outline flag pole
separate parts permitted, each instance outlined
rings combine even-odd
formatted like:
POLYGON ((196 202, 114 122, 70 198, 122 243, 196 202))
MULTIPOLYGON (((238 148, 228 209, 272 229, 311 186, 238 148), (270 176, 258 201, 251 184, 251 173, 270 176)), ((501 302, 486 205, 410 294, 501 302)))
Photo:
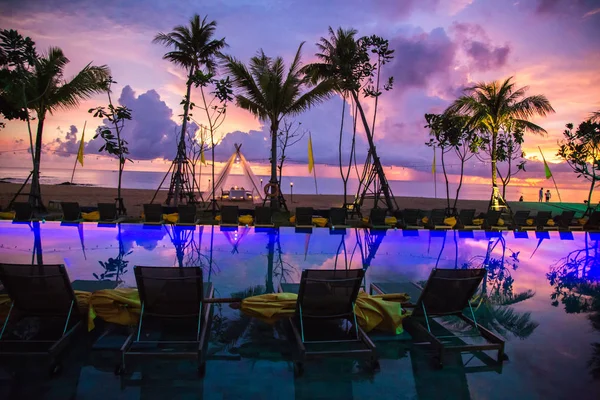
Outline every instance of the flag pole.
MULTIPOLYGON (((315 187, 316 194, 318 195, 318 189, 316 172, 316 168, 313 164, 313 172, 315 187)), ((310 130, 309 133, 309 137, 311 144, 311 150, 312 148, 312 138, 310 130)), ((314 164, 314 159, 313 162, 314 164)))
MULTIPOLYGON (((562 200, 556 182, 552 173, 550 171, 550 177, 551 177, 558 195, 559 199, 559 200, 562 204, 562 200)), ((541 149, 539 145, 538 148, 542 156, 545 167, 549 172, 549 168, 547 166, 547 164, 545 158, 541 149)))
MULTIPOLYGON (((73 184, 74 175, 76 167, 76 166, 78 162, 79 150, 78 153, 75 159, 74 165, 71 178, 70 184, 73 184)), ((85 131, 85 126, 86 128, 87 121, 85 121, 83 130, 81 140, 83 140, 85 131)), ((78 147, 81 147, 81 143, 80 146, 78 147)))

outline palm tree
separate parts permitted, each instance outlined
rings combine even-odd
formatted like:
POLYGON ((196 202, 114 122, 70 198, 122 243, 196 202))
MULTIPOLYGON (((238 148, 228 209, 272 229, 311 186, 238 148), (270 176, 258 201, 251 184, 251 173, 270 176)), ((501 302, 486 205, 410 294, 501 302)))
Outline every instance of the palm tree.
POLYGON ((599 111, 593 112, 590 117, 590 119, 594 122, 600 122, 600 109, 599 111))
POLYGON ((226 45, 225 38, 213 39, 217 25, 216 21, 207 22, 207 16, 200 20, 200 15, 196 14, 191 18, 188 26, 181 25, 174 27, 172 32, 166 33, 159 32, 152 41, 174 49, 165 54, 162 58, 186 69, 188 76, 186 84, 186 95, 183 102, 184 108, 180 139, 178 143, 177 170, 175 174, 175 202, 179 197, 179 192, 183 183, 181 157, 185 157, 185 138, 191 102, 191 90, 194 75, 204 67, 212 74, 216 68, 216 56, 226 45))
POLYGON ((51 114, 59 110, 66 110, 76 108, 81 101, 106 90, 106 82, 111 74, 107 65, 99 66, 93 66, 89 64, 76 74, 71 80, 67 81, 63 78, 64 70, 69 61, 60 48, 51 47, 46 54, 41 55, 35 62, 31 73, 27 81, 25 89, 25 98, 28 99, 27 107, 35 111, 37 115, 38 122, 36 135, 31 189, 29 197, 30 204, 36 208, 44 208, 41 196, 39 177, 41 158, 42 140, 44 124, 47 112, 51 114))
POLYGON ((515 124, 528 131, 538 134, 544 134, 548 132, 544 129, 528 120, 535 115, 545 116, 550 113, 555 112, 547 98, 543 95, 536 95, 524 97, 528 87, 516 89, 511 76, 502 82, 496 81, 489 83, 482 82, 464 90, 465 95, 459 98, 447 109, 446 113, 456 114, 469 116, 472 126, 481 132, 490 136, 490 150, 492 174, 492 185, 496 187, 497 169, 497 142, 499 131, 508 129, 515 124))
MULTIPOLYGON (((261 120, 270 122, 271 144, 271 173, 270 184, 277 185, 277 136, 281 120, 288 115, 297 115, 329 97, 332 92, 333 87, 330 81, 323 81, 315 86, 311 85, 308 78, 301 70, 301 50, 304 43, 301 43, 286 74, 283 58, 279 57, 273 58, 269 57, 261 50, 249 62, 248 66, 232 56, 224 56, 226 69, 233 79, 233 83, 239 90, 235 97, 238 106, 249 111, 261 120)), ((279 199, 271 196, 271 208, 279 208, 279 199)))

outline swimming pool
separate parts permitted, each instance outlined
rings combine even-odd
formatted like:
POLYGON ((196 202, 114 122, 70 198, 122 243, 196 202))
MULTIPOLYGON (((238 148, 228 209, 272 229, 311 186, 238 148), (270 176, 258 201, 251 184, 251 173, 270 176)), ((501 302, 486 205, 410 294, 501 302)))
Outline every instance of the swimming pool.
POLYGON ((243 227, 225 231, 216 226, 197 226, 193 229, 165 226, 151 227, 135 224, 102 227, 95 224, 65 225, 58 223, 11 224, 3 222, 0 226, 0 261, 7 263, 65 263, 72 280, 120 280, 134 287, 133 265, 202 266, 207 280, 213 282, 218 298, 260 286, 259 291, 271 291, 282 282, 298 282, 302 268, 366 268, 366 286, 373 282, 424 281, 432 268, 460 268, 486 265, 488 272, 484 291, 488 300, 477 309, 477 319, 507 339, 506 351, 510 360, 500 369, 490 368, 468 355, 436 372, 409 346, 391 341, 376 341, 381 360, 381 371, 369 376, 346 361, 318 362, 307 366, 305 378, 295 379, 286 352, 286 342, 278 331, 253 322, 226 306, 216 308, 209 360, 205 379, 186 378, 182 367, 142 371, 139 386, 122 388, 111 371, 103 371, 91 365, 80 367, 73 382, 47 384, 45 391, 65 390, 90 399, 102 388, 102 397, 143 398, 149 394, 202 393, 205 398, 378 398, 600 398, 600 270, 599 237, 588 233, 512 233, 408 231, 392 230, 381 233, 350 229, 338 233, 316 228, 311 233, 297 232, 292 228, 258 230, 243 227))

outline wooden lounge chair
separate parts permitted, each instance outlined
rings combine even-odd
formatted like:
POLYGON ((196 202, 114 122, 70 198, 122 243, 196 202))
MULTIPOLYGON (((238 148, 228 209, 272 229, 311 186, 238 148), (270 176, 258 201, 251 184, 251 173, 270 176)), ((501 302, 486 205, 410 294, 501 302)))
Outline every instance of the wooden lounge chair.
POLYGON ((197 225, 199 221, 196 217, 196 206, 193 204, 188 204, 186 205, 179 205, 177 209, 178 215, 178 220, 176 225, 183 226, 193 226, 197 225))
POLYGON ((422 211, 418 209, 405 209, 402 213, 402 229, 422 229, 423 225, 421 221, 422 215, 422 211))
POLYGON ((238 206, 221 206, 221 218, 220 225, 226 227, 237 227, 239 224, 238 218, 239 210, 238 206))
POLYGON ((403 319, 403 325, 417 343, 428 343, 435 353, 434 364, 439 368, 443 367, 444 356, 445 352, 470 352, 490 350, 497 351, 497 362, 500 363, 507 358, 504 353, 504 341, 492 332, 477 323, 470 302, 472 298, 487 272, 485 268, 479 269, 433 269, 424 287, 411 283, 413 289, 406 290, 407 283, 402 287, 397 288, 398 284, 389 284, 371 283, 371 291, 380 294, 389 293, 393 291, 408 292, 409 295, 418 296, 411 316, 403 319), (436 336, 434 329, 435 317, 456 317, 477 332, 478 336, 486 339, 487 344, 468 344, 462 341, 458 341, 459 336, 445 337, 436 336), (470 318, 462 312, 469 308, 470 318))
POLYGON ((346 219, 346 208, 330 208, 329 213, 329 224, 330 228, 335 229, 343 229, 348 227, 346 219))
POLYGON ((564 230, 570 231, 577 230, 583 230, 583 225, 579 224, 574 221, 575 215, 575 211, 563 211, 562 214, 555 216, 554 220, 559 228, 559 229, 564 230))
POLYGON ((552 219, 551 212, 547 211, 538 211, 534 219, 535 219, 533 226, 525 226, 521 228, 524 230, 536 230, 540 231, 547 230, 558 230, 558 225, 551 226, 546 223, 551 219, 552 219))
POLYGON ((475 217, 476 209, 462 209, 459 213, 457 224, 458 229, 466 230, 470 230, 481 229, 481 225, 474 225, 473 221, 475 217))
POLYGON ((29 222, 33 220, 33 209, 28 202, 13 202, 13 208, 15 212, 15 216, 13 221, 18 222, 29 222))
POLYGON ((0 358, 5 360, 11 357, 17 359, 25 357, 42 357, 50 360, 50 373, 54 374, 59 372, 62 367, 61 358, 75 332, 80 326, 84 318, 78 307, 77 301, 64 265, 18 265, 0 264, 0 279, 11 300, 10 310, 0 332, 0 358))
POLYGON ((384 230, 390 228, 385 222, 385 220, 387 213, 387 209, 379 208, 374 208, 370 210, 369 219, 369 224, 368 224, 371 229, 384 230))
POLYGON ((592 212, 587 222, 586 222, 584 226, 584 230, 589 231, 599 231, 600 229, 600 211, 596 211, 592 212))
POLYGON ((485 216, 484 221, 484 226, 486 230, 507 230, 508 228, 504 222, 504 225, 500 225, 499 222, 501 218, 501 211, 493 210, 489 210, 485 216))
POLYGON ((255 227, 263 228, 274 227, 274 224, 272 220, 272 211, 270 207, 263 206, 255 207, 255 227))
POLYGON ((527 221, 530 217, 530 211, 528 210, 519 210, 514 213, 512 219, 512 227, 514 230, 518 230, 523 229, 523 228, 528 226, 527 221))
POLYGON ((444 209, 433 209, 429 218, 428 223, 424 226, 427 228, 436 230, 439 229, 452 229, 452 226, 445 224, 446 213, 444 209))
POLYGON ((366 358, 374 370, 380 367, 377 358, 374 344, 358 324, 354 312, 354 305, 364 278, 364 271, 360 269, 348 270, 304 270, 299 284, 281 284, 280 291, 298 293, 295 316, 289 319, 298 351, 295 363, 295 375, 299 376, 303 374, 305 360, 310 357, 329 356, 342 356, 366 358), (345 322, 347 326, 341 327, 340 321, 345 322))
POLYGON ((143 204, 144 216, 144 224, 151 225, 161 225, 164 223, 163 214, 163 208, 161 204, 143 204))
POLYGON ((141 311, 136 330, 125 341, 121 348, 122 362, 114 371, 119 374, 126 372, 127 364, 132 358, 159 357, 173 358, 178 357, 196 359, 199 373, 202 377, 205 372, 205 355, 208 336, 210 305, 203 300, 213 298, 213 288, 211 283, 203 282, 201 267, 174 268, 170 267, 147 267, 135 266, 134 270, 141 303, 141 311))
POLYGON ((81 210, 78 202, 61 202, 61 209, 63 214, 62 217, 62 222, 73 223, 77 223, 82 221, 81 210))
POLYGON ((118 217, 117 207, 115 203, 98 203, 99 220, 98 223, 103 224, 113 224, 121 222, 123 219, 118 217))
POLYGON ((312 207, 298 207, 295 214, 296 218, 295 225, 298 228, 313 228, 313 224, 312 219, 314 211, 312 207))

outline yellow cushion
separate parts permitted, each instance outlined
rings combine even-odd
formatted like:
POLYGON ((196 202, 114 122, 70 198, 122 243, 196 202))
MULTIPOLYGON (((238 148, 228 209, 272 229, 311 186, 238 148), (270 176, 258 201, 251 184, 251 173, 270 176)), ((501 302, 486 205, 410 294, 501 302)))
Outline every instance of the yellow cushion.
POLYGON ((295 224, 296 220, 296 216, 294 215, 290 217, 289 220, 290 223, 295 224))
POLYGON ((529 218, 526 220, 526 224, 529 226, 532 226, 534 224, 534 220, 533 218, 529 218))
POLYGON ((587 217, 583 217, 585 218, 581 218, 576 221, 581 225, 585 225, 587 223, 588 219, 587 217))
POLYGON ((453 227, 456 225, 457 221, 456 217, 448 217, 444 219, 444 224, 453 227))
POLYGON ((217 215, 215 218, 216 221, 221 221, 221 215, 217 215))
POLYGON ((243 215, 238 218, 239 223, 240 223, 244 225, 251 225, 253 222, 253 217, 250 215, 243 215))
POLYGON ((501 218, 499 218, 497 224, 499 226, 504 226, 505 223, 503 219, 501 218))
POLYGON ((479 226, 483 225, 484 221, 484 219, 480 218, 476 218, 472 220, 473 224, 473 225, 478 226, 479 226))
POLYGON ((99 221, 100 217, 99 211, 93 211, 89 213, 85 213, 83 212, 81 213, 82 217, 85 221, 99 221))
POLYGON ((178 221, 178 213, 173 213, 169 214, 163 214, 163 220, 164 220, 170 223, 177 223, 178 221))
POLYGON ((367 217, 363 217, 361 220, 362 223, 366 225, 368 225, 369 221, 369 218, 367 217))
POLYGON ((548 226, 555 226, 555 221, 553 219, 549 219, 546 224, 548 226))
POLYGON ((10 220, 14 219, 15 215, 15 213, 14 211, 10 211, 8 212, 0 212, 0 219, 10 219, 10 220))
POLYGON ((427 224, 429 222, 429 218, 427 217, 423 217, 421 221, 422 221, 423 224, 427 224))
POLYGON ((392 216, 387 216, 389 217, 385 217, 385 224, 390 226, 394 226, 397 225, 398 222, 396 217, 392 216))
POLYGON ((320 227, 325 227, 327 224, 328 220, 327 218, 319 217, 313 217, 312 219, 312 223, 320 227))

